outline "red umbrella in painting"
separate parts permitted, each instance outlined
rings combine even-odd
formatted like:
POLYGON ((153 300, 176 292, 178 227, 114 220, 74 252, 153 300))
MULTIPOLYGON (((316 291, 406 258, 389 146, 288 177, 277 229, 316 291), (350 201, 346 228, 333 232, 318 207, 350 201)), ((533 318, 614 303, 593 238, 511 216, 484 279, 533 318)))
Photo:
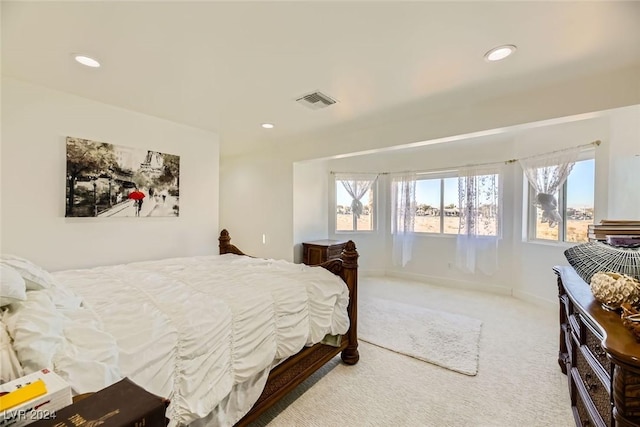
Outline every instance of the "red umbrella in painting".
POLYGON ((130 193, 129 192, 128 198, 131 199, 138 201, 144 198, 145 196, 146 195, 137 189, 130 193))
POLYGON ((140 215, 141 208, 145 194, 140 191, 136 188, 135 190, 130 193, 129 192, 128 198, 134 200, 134 205, 136 217, 140 215))

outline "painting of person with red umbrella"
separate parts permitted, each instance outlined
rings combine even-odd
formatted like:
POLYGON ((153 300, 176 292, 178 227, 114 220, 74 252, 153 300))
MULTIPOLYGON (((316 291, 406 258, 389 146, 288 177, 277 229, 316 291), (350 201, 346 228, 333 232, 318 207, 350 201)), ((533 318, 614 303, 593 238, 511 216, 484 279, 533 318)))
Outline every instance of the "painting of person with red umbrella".
POLYGON ((67 169, 65 199, 65 217, 178 217, 180 200, 180 156, 141 148, 120 146, 108 143, 72 137, 67 137, 66 142, 67 169))
POLYGON ((145 194, 142 192, 136 187, 135 187, 133 192, 129 193, 128 198, 134 200, 135 216, 140 216, 140 211, 142 207, 143 201, 144 197, 145 199, 145 194))

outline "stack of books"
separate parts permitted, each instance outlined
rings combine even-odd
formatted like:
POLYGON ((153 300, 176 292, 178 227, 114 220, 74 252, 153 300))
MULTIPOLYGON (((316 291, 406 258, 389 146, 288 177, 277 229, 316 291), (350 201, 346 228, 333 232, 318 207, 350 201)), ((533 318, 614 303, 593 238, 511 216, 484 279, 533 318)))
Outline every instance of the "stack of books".
POLYGON ((640 245, 640 220, 601 220, 600 224, 588 225, 588 237, 590 241, 602 241, 614 246, 618 246, 631 247, 640 245))
POLYGON ((71 387, 65 380, 52 371, 44 369, 0 385, 0 427, 21 427, 32 423, 37 420, 54 420, 56 412, 72 403, 71 387))

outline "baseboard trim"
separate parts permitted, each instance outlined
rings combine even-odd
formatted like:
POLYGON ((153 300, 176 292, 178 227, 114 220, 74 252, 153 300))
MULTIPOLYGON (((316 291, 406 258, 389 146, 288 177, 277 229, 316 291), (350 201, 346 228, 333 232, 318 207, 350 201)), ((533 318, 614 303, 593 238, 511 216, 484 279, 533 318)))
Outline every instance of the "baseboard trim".
POLYGON ((529 293, 515 290, 513 294, 514 298, 529 302, 537 306, 547 309, 557 309, 558 305, 558 300, 551 301, 529 293))
POLYGON ((381 277, 386 275, 386 271, 384 270, 359 270, 359 275, 363 277, 381 277))
POLYGON ((513 289, 502 286, 448 278, 431 276, 416 273, 412 273, 393 271, 387 271, 386 275, 390 277, 394 277, 428 283, 434 285, 440 285, 460 289, 476 291, 481 291, 501 295, 513 296, 513 289))

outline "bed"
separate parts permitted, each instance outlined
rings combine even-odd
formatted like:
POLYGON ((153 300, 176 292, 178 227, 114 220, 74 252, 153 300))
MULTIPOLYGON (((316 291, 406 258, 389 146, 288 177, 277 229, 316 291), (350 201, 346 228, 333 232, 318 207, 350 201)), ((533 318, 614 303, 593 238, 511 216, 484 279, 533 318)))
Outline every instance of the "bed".
POLYGON ((260 259, 247 256, 230 242, 229 233, 224 229, 219 236, 220 255, 151 261, 79 270, 69 270, 50 274, 19 258, 2 258, 3 267, 20 271, 28 291, 3 309, 1 334, 8 332, 12 350, 21 365, 15 369, 27 373, 45 367, 52 368, 67 380, 76 394, 98 391, 126 376, 153 393, 169 399, 167 414, 170 426, 192 426, 247 425, 328 361, 339 354, 345 364, 356 364, 359 358, 357 336, 357 250, 350 240, 340 258, 315 267, 281 261, 260 259))

